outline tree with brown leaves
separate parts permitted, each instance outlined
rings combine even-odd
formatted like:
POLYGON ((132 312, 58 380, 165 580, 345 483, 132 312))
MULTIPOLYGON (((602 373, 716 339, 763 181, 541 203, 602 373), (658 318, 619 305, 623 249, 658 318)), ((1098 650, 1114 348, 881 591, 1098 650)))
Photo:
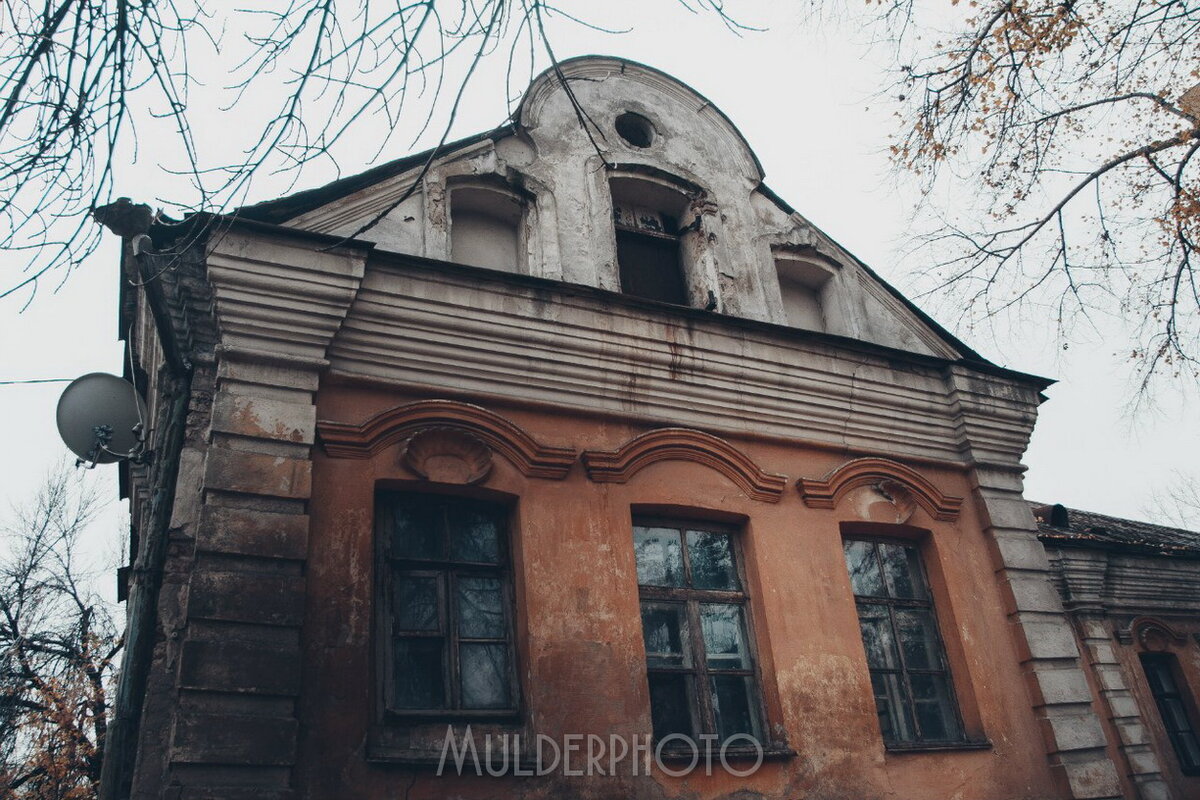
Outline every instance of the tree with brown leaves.
POLYGON ((939 222, 924 241, 933 260, 935 284, 971 320, 1017 309, 1048 315, 1068 338, 1075 325, 1109 316, 1122 318, 1135 337, 1125 350, 1138 369, 1143 391, 1153 377, 1200 376, 1200 120, 1200 3, 1187 0, 951 0, 943 4, 919 4, 910 0, 877 0, 867 5, 894 51, 899 79, 892 91, 901 105, 901 132, 891 148, 897 164, 917 174, 939 222))
POLYGON ((97 492, 82 482, 81 475, 63 466, 51 473, 30 505, 15 512, 0 541, 0 797, 25 800, 81 800, 94 797, 103 757, 109 693, 121 644, 110 608, 91 587, 91 572, 80 560, 80 537, 101 506, 97 492))

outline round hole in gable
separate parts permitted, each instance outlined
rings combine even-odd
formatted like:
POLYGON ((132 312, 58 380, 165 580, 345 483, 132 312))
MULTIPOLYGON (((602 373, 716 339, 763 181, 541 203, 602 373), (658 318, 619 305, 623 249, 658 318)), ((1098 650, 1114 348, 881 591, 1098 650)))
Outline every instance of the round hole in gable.
POLYGON ((632 112, 624 112, 615 119, 615 129, 619 136, 627 143, 638 148, 647 148, 654 142, 656 132, 652 123, 642 115, 632 112))

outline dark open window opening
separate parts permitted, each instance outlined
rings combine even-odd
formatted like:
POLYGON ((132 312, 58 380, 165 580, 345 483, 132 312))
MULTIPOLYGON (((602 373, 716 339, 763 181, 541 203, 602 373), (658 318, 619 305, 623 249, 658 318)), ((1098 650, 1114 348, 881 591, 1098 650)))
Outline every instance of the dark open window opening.
POLYGON ((382 553, 383 700, 388 712, 401 715, 432 714, 439 716, 491 716, 515 713, 519 705, 513 647, 513 614, 505 507, 452 496, 386 492, 377 497, 377 521, 382 553))
POLYGON ((881 732, 888 745, 964 742, 965 738, 946 657, 918 547, 906 542, 856 538, 844 540, 845 557, 855 598, 881 732))
POLYGON ((1140 658, 1152 694, 1158 707, 1161 720, 1178 759, 1182 773, 1189 775, 1200 775, 1200 740, 1197 736, 1197 727, 1195 723, 1195 710, 1192 698, 1181 689, 1182 683, 1175 657, 1167 653, 1142 653, 1140 658))
POLYGON ((616 247, 621 289, 623 293, 652 300, 687 306, 688 301, 682 245, 681 217, 688 205, 688 198, 685 194, 659 183, 633 178, 616 177, 611 180, 616 247))
POLYGON ((673 735, 693 737, 714 733, 721 742, 739 734, 761 739, 763 717, 746 592, 735 535, 728 530, 690 523, 636 521, 633 529, 654 738, 661 741, 673 735))

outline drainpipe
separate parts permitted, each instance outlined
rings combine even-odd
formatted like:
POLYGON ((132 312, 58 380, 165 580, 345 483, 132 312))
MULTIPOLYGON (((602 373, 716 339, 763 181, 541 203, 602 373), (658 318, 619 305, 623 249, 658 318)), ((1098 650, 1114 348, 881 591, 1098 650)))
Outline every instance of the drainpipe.
MULTIPOLYGON (((138 733, 157 631, 158 601, 168 547, 168 531, 173 509, 179 463, 186 436, 187 415, 191 398, 192 362, 180 347, 155 260, 137 254, 146 240, 145 230, 138 232, 112 224, 112 211, 120 202, 94 211, 96 219, 125 238, 126 257, 134 260, 164 353, 163 382, 168 384, 162 396, 168 412, 161 418, 154 436, 149 484, 151 493, 142 544, 131 571, 131 583, 127 603, 127 623, 123 658, 112 716, 107 729, 99 789, 99 800, 124 800, 129 797, 137 749, 138 733)), ((131 207, 124 199, 124 209, 131 207)))

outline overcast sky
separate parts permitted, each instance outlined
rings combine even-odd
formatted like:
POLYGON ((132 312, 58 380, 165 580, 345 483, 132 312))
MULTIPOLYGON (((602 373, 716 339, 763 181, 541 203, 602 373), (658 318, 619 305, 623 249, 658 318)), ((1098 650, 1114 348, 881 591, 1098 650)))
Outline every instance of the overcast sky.
MULTIPOLYGON (((655 66, 689 84, 720 107, 741 130, 765 167, 767 184, 806 217, 912 297, 919 264, 903 257, 916 190, 889 177, 886 136, 896 128, 892 109, 873 95, 886 85, 882 54, 872 54, 854 26, 807 23, 790 3, 742 3, 741 19, 770 29, 735 37, 711 16, 691 14, 671 0, 603 3, 597 22, 632 25, 632 33, 609 35, 565 25, 551 31, 559 58, 589 53, 617 55, 655 66)), ((1005 326, 954 331, 987 357, 1007 367, 1054 378, 1027 456, 1026 497, 1127 517, 1153 518, 1158 495, 1193 469, 1200 434, 1194 399, 1181 387, 1159 391, 1156 405, 1130 412, 1131 391, 1121 320, 1102 321, 1102 331, 1076 331, 1066 350, 1051 321, 1033 313, 1005 326)), ((33 303, 22 312, 23 297, 0 300, 0 380, 73 377, 93 370, 120 373, 121 349, 117 341, 117 242, 108 234, 102 247, 54 292, 54 281, 45 282, 33 303)), ((54 429, 54 407, 64 384, 0 386, 4 444, 9 455, 0 466, 0 508, 21 500, 36 486, 40 475, 65 453, 54 429)), ((493 127, 509 114, 501 58, 488 63, 479 73, 451 134, 456 137, 493 127)), ((137 164, 117 186, 117 193, 154 204, 172 196, 176 183, 154 170, 155 141, 143 135, 137 164)), ((200 142, 218 143, 241 118, 237 108, 194 117, 205 122, 195 133, 200 142)), ((124 508, 115 503, 95 534, 102 552, 114 552, 124 508)), ((397 136, 378 160, 387 160, 436 143, 439 132, 433 129, 417 142, 397 136)), ((372 165, 360 160, 370 147, 349 148, 339 161, 344 175, 372 165)), ((331 165, 306 172, 295 189, 318 185, 336 176, 331 165)), ((256 183, 252 200, 266 199, 287 190, 288 184, 266 179, 256 183)), ((932 297, 916 302, 953 329, 953 313, 932 297)), ((112 482, 113 467, 99 467, 100 479, 112 482)))

